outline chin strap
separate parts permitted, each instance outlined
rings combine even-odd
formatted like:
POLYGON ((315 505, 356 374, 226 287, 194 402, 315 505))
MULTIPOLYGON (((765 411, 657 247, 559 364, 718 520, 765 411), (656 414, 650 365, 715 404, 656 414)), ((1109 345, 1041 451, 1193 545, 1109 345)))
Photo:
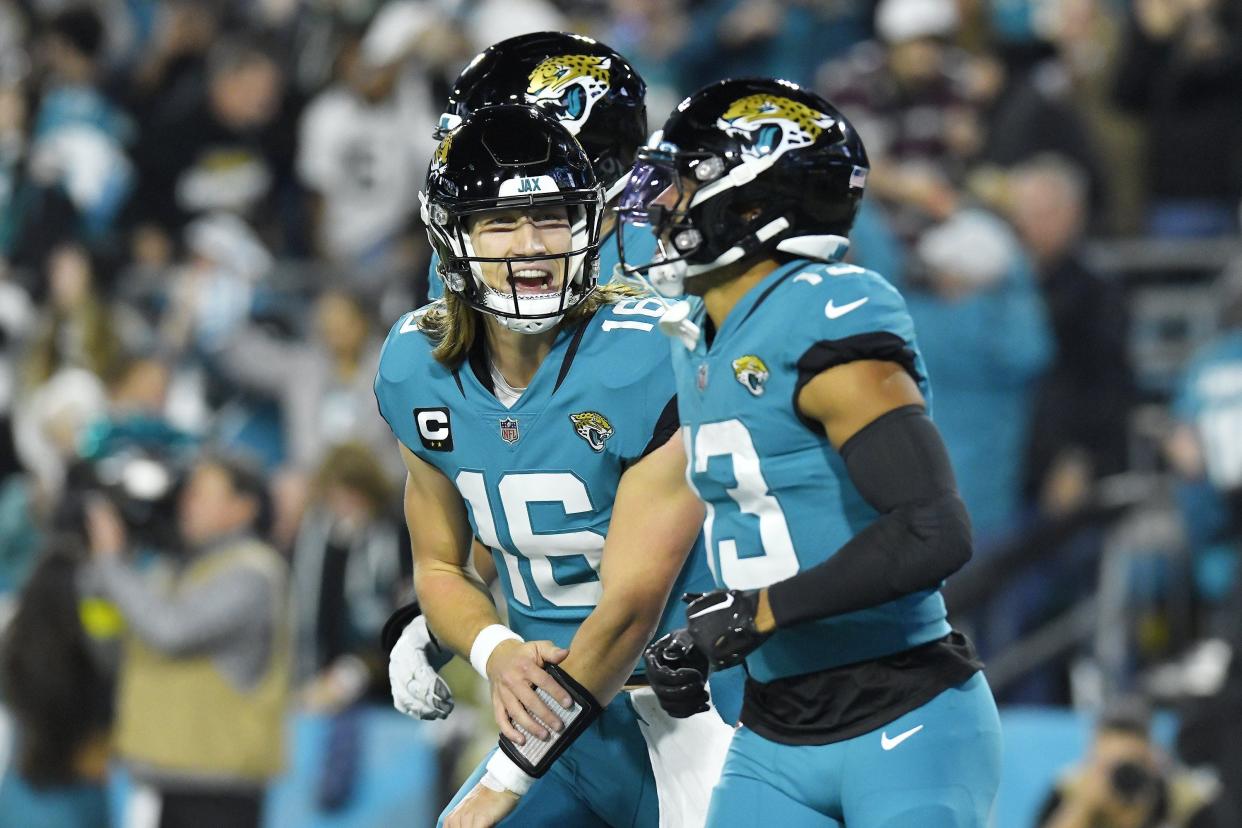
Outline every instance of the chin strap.
POLYGON ((660 331, 670 337, 674 337, 680 340, 687 350, 694 350, 701 334, 701 328, 689 318, 692 308, 689 302, 684 299, 668 307, 659 322, 660 331))
POLYGON ((763 244, 790 228, 790 224, 785 217, 779 217, 757 230, 741 242, 729 248, 722 253, 712 262, 705 264, 689 264, 687 270, 687 276, 699 275, 735 263, 754 250, 746 250, 753 243, 763 244))

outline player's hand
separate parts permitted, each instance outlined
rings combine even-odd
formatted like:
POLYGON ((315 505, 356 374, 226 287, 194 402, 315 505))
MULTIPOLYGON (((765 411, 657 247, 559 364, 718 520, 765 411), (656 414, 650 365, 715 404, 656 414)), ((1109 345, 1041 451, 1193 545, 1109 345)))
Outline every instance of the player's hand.
POLYGON ((758 648, 771 634, 758 631, 755 621, 759 603, 758 590, 717 590, 703 594, 682 596, 687 602, 688 632, 697 648, 705 655, 714 669, 724 669, 740 663, 746 655, 758 648))
POLYGON ((514 793, 507 791, 495 791, 477 783, 466 796, 450 813, 444 823, 444 828, 490 828, 506 817, 517 805, 520 798, 514 793))
POLYGON ((710 709, 708 692, 706 688, 709 665, 707 657, 694 643, 687 629, 681 629, 662 637, 647 647, 643 654, 648 681, 665 712, 675 718, 685 718, 710 709))
POLYGON ((443 652, 431 637, 424 617, 420 615, 407 625, 390 653, 389 666, 390 687, 395 708, 406 715, 427 720, 446 718, 452 710, 454 703, 450 689, 432 665, 444 663, 443 652))
POLYGON ((127 535, 124 523, 115 505, 104 497, 90 497, 86 504, 86 526, 91 554, 97 560, 114 560, 120 557, 127 544, 127 535))
POLYGON ((545 663, 558 664, 568 655, 568 651, 547 640, 528 642, 509 640, 501 643, 494 649, 487 663, 494 713, 500 732, 517 745, 525 744, 525 738, 515 726, 520 725, 537 738, 545 741, 551 735, 545 722, 558 732, 563 726, 561 720, 536 694, 535 687, 542 689, 567 708, 573 705, 573 701, 563 687, 542 668, 545 663))

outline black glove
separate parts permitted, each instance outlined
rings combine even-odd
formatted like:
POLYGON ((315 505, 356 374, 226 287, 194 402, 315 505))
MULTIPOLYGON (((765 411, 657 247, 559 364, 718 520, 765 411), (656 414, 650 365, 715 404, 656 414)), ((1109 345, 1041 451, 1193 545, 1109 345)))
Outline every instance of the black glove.
POLYGON ((643 654, 647 678, 665 712, 675 718, 686 718, 709 709, 709 698, 706 685, 709 668, 707 658, 694 645, 687 630, 681 629, 665 635, 648 646, 643 654))
POLYGON ((758 607, 758 590, 718 590, 702 594, 686 594, 683 598, 687 603, 688 631, 695 645, 710 661, 713 669, 724 669, 741 663, 746 655, 758 648, 771 635, 758 632, 755 626, 755 617, 758 607))

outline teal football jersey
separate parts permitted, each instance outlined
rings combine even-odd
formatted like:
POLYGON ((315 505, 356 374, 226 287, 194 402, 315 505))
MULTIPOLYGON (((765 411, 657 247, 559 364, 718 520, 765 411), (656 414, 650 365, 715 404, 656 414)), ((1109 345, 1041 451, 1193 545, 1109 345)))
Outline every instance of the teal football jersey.
MULTIPOLYGON (((656 238, 648 228, 626 224, 621 225, 627 258, 633 262, 644 263, 654 260, 656 253, 656 238)), ((614 230, 601 241, 600 258, 599 285, 607 284, 612 278, 619 261, 619 253, 614 230)), ((439 261, 438 256, 433 252, 428 273, 428 295, 431 300, 442 298, 444 294, 444 284, 436 271, 439 261)))
MULTIPOLYGON (((850 481, 843 461, 817 424, 800 416, 794 401, 803 384, 830 366, 858 359, 887 359, 906 365, 930 403, 930 390, 911 322, 900 294, 879 275, 845 263, 823 264, 799 260, 778 268, 743 297, 730 313, 709 346, 702 335, 693 349, 673 341, 680 419, 686 430, 689 479, 707 505, 704 535, 713 576, 722 587, 758 589, 821 563, 878 516, 850 481)), ((780 630, 746 659, 751 677, 765 681, 878 658, 949 634, 944 603, 938 589, 907 596, 889 604, 780 630)), ((696 299, 695 321, 706 330, 705 310, 696 299)))
MULTIPOLYGON (((418 329, 417 320, 433 305, 400 318, 384 344, 375 386, 379 409, 399 441, 454 482, 464 500, 475 536, 492 551, 508 605, 510 627, 528 640, 548 638, 564 648, 601 597, 599 566, 618 485, 624 471, 677 429, 674 383, 667 340, 656 326, 663 307, 655 298, 636 298, 605 307, 579 326, 563 326, 551 351, 514 407, 505 409, 486 384, 489 373, 477 356, 451 371, 431 357, 432 341, 418 329)), ((674 596, 712 586, 699 541, 672 592, 674 596)), ((676 628, 685 615, 675 599, 665 612, 660 633, 676 628)))

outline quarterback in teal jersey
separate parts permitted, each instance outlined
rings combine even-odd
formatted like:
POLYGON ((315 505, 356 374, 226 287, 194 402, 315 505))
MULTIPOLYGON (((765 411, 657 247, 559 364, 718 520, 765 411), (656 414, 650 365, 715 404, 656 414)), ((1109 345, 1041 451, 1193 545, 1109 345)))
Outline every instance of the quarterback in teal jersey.
MULTIPOLYGON (((456 80, 435 136, 440 139, 472 112, 484 106, 517 102, 536 106, 557 120, 573 134, 587 153, 610 206, 622 190, 637 149, 647 137, 646 83, 623 56, 593 38, 561 32, 540 32, 517 36, 494 44, 474 58, 456 80)), ((615 214, 610 210, 602 217, 599 284, 608 283, 617 263, 613 232, 626 232, 625 246, 648 259, 655 250, 655 238, 642 227, 617 228, 615 214)), ((440 257, 433 255, 428 274, 428 296, 434 300, 444 296, 444 283, 437 271, 440 257)))
POLYGON ((846 119, 826 101, 784 80, 737 80, 711 85, 685 100, 640 153, 620 205, 622 221, 651 227, 662 255, 644 264, 623 253, 626 270, 668 296, 701 296, 674 306, 660 324, 678 332, 673 346, 684 454, 659 459, 680 465, 706 506, 705 544, 719 590, 688 597, 687 627, 655 642, 646 653, 649 679, 671 711, 700 689, 706 670, 745 662, 748 674, 741 720, 709 810, 709 826, 813 826, 859 828, 986 826, 999 778, 999 726, 996 708, 969 641, 949 627, 939 585, 971 557, 971 531, 942 442, 930 418, 930 386, 902 297, 878 274, 840 262, 869 169, 863 145, 846 119))
POLYGON ((375 385, 380 410, 398 439, 408 470, 405 505, 415 563, 415 586, 427 626, 440 645, 467 658, 489 681, 501 748, 479 768, 441 818, 444 825, 646 826, 703 824, 711 786, 718 774, 731 731, 713 711, 681 721, 664 714, 641 669, 642 647, 675 625, 670 592, 711 587, 701 554, 690 557, 701 525, 702 504, 685 488, 681 468, 655 460, 663 453, 679 454, 673 377, 666 340, 657 327, 661 303, 618 286, 596 288, 595 273, 603 198, 587 156, 566 129, 533 107, 504 105, 478 109, 443 139, 430 165, 425 194, 430 236, 451 278, 448 296, 397 321, 385 344, 375 385), (502 624, 488 592, 466 573, 475 540, 491 551, 507 605, 508 625, 502 624))

